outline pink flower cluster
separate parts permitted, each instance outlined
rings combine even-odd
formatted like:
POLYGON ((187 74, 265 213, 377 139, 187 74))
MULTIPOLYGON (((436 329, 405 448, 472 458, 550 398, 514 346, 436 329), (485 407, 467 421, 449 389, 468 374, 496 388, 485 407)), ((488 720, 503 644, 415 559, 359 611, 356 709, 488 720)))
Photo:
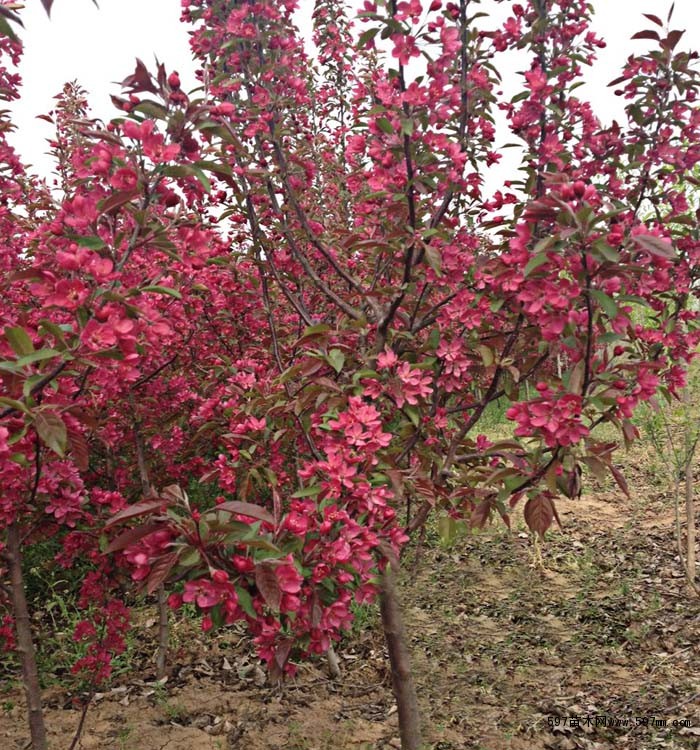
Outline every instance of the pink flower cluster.
POLYGON ((541 435, 548 447, 566 446, 574 444, 589 435, 589 429, 581 423, 582 412, 582 399, 580 395, 569 393, 559 396, 549 393, 545 386, 541 391, 542 395, 539 399, 518 403, 509 408, 506 413, 507 418, 517 422, 516 435, 526 437, 541 435))

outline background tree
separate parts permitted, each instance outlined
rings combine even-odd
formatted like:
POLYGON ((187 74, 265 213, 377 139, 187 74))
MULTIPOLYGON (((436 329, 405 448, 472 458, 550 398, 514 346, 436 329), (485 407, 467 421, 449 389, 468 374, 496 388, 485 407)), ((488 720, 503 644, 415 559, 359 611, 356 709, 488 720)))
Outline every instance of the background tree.
MULTIPOLYGON (((616 84, 627 99, 629 123, 604 126, 575 92, 601 41, 589 30, 590 7, 579 0, 537 0, 518 6, 502 28, 490 28, 472 2, 365 2, 355 27, 341 5, 318 2, 314 15, 319 65, 309 59, 292 20, 295 2, 194 0, 183 5, 203 85, 197 100, 182 92, 178 73, 138 65, 114 101, 121 115, 106 127, 83 118, 57 121, 65 195, 54 197, 26 177, 12 153, 6 152, 13 209, 7 213, 2 354, 5 508, 14 614, 32 712, 33 744, 44 748, 36 670, 31 665, 18 543, 60 533, 68 562, 80 554, 95 565, 82 590, 86 601, 103 602, 77 634, 91 644, 77 667, 104 677, 127 615, 109 594, 125 561, 146 591, 172 586, 171 605, 192 601, 202 610, 204 630, 244 620, 274 679, 295 670, 295 660, 326 651, 352 621, 352 604, 380 596, 404 748, 421 746, 417 704, 393 577, 402 548, 435 511, 481 526, 496 512, 508 524, 511 510, 521 500, 528 526, 542 536, 556 517, 555 498, 579 495, 583 470, 626 484, 612 457, 617 444, 597 438, 596 427, 609 422, 627 443, 634 438, 633 409, 656 393, 677 394, 698 339, 688 301, 696 294, 697 224, 678 185, 700 159, 694 55, 677 50, 681 35, 650 14, 655 29, 641 33, 659 47, 629 60, 616 84), (497 108, 505 111, 512 132, 523 141, 523 182, 483 196, 483 170, 498 159, 494 124, 497 108), (505 102, 497 92, 499 54, 515 47, 531 56, 522 92, 505 102), (476 430, 490 402, 509 399, 513 438, 493 442, 476 430)), ((5 51, 17 55, 17 43, 4 38, 5 51)))

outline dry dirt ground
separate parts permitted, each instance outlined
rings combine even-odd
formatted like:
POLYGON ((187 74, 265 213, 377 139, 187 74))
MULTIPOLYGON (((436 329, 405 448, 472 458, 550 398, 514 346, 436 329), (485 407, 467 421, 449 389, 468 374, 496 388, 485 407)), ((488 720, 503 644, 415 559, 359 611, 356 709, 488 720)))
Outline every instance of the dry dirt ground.
MULTIPOLYGON (((535 567, 531 539, 519 528, 509 536, 496 526, 445 547, 429 536, 419 564, 413 570, 410 552, 403 573, 402 591, 424 721, 427 746, 433 750, 651 750, 655 748, 700 748, 700 604, 685 588, 675 550, 672 503, 652 467, 626 467, 634 497, 627 499, 608 487, 594 487, 582 499, 559 504, 563 531, 551 531, 542 549, 544 569, 535 567)), ((135 638, 141 643, 141 673, 122 675, 107 693, 97 695, 88 711, 79 748, 86 750, 326 750, 399 748, 397 720, 376 612, 363 612, 364 628, 338 648, 343 674, 338 681, 329 680, 323 663, 302 667, 297 678, 279 690, 266 684, 243 636, 228 632, 213 640, 202 638, 191 621, 176 626, 172 673, 165 684, 156 683, 149 665, 155 628, 145 615, 135 638)), ((81 714, 76 699, 57 686, 46 690, 51 750, 68 750, 81 714)), ((21 694, 12 684, 0 691, 0 743, 5 750, 28 748, 21 694)))

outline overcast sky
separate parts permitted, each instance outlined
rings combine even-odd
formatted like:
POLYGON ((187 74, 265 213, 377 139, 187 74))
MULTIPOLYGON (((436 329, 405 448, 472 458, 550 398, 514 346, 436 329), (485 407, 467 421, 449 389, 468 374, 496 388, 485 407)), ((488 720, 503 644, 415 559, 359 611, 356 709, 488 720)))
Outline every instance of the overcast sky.
MULTIPOLYGON (((180 0, 99 0, 99 10, 88 0, 55 0, 51 18, 47 18, 39 0, 26 0, 27 7, 22 13, 25 26, 21 33, 25 46, 25 54, 20 70, 23 79, 22 100, 12 106, 18 130, 11 139, 27 162, 34 164, 38 172, 47 175, 51 163, 44 155, 47 149, 46 139, 52 136, 51 125, 35 117, 52 109, 53 99, 66 81, 76 80, 86 89, 95 115, 107 120, 115 114, 108 95, 120 93, 117 82, 133 71, 135 58, 140 56, 150 67, 156 56, 169 70, 178 69, 185 89, 195 86, 188 45, 187 27, 179 22, 180 0)), ((665 0, 592 0, 597 15, 593 26, 609 43, 591 74, 584 94, 604 118, 620 117, 621 103, 605 85, 617 75, 624 60, 634 50, 641 50, 650 42, 629 40, 632 34, 651 25, 641 14, 645 11, 665 17, 671 3, 665 0)), ((694 49, 700 49, 700 0, 676 0, 672 27, 688 30, 681 44, 694 49)), ((307 37, 309 32, 313 0, 301 0, 297 21, 307 37)), ((500 17, 506 12, 509 2, 494 7, 493 0, 483 0, 482 9, 497 8, 500 17)), ((512 70, 502 72, 512 75, 523 66, 521 61, 512 60, 512 70)))

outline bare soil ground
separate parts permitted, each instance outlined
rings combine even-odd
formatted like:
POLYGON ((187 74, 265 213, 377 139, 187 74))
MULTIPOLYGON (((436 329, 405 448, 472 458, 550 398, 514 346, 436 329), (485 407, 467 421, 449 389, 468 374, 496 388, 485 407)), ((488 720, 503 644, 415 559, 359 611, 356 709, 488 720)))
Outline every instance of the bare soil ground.
MULTIPOLYGON (((430 536, 417 566, 408 553, 401 587, 424 718, 427 747, 436 750, 640 750, 700 748, 700 603, 687 592, 676 556, 673 505, 650 464, 625 469, 634 495, 631 500, 605 486, 594 487, 582 499, 559 504, 564 531, 551 531, 542 549, 544 569, 533 566, 533 543, 521 528, 508 535, 499 526, 463 537, 446 549, 430 536)), ((268 686, 244 636, 228 631, 214 639, 203 638, 192 621, 176 625, 172 673, 164 685, 153 680, 151 661, 155 627, 145 614, 136 636, 142 641, 140 673, 123 674, 107 692, 94 697, 78 747, 84 750, 282 750, 398 749, 397 719, 382 639, 375 616, 368 613, 362 630, 338 648, 343 674, 337 682, 328 679, 324 663, 302 666, 297 678, 280 689, 268 686)), ((47 721, 53 750, 68 750, 80 716, 79 703, 58 686, 47 689, 47 721)), ((0 744, 8 750, 28 748, 22 695, 14 684, 0 692, 0 744)))

